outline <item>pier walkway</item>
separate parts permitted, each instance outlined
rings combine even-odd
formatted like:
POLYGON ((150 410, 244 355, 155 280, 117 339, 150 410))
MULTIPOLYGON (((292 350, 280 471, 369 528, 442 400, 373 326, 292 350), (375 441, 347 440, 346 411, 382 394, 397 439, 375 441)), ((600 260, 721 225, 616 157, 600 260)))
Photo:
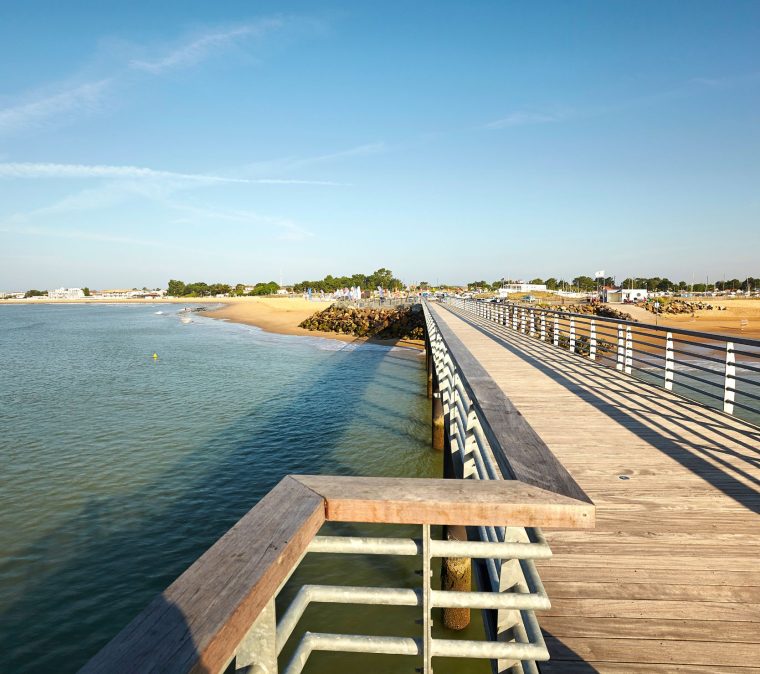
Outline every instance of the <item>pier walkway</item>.
POLYGON ((446 338, 471 354, 596 505, 596 528, 570 531, 543 529, 555 556, 536 563, 553 606, 540 621, 552 660, 540 666, 543 673, 631 672, 730 673, 760 672, 760 429, 750 423, 685 399, 460 308, 430 303, 428 309, 446 338))

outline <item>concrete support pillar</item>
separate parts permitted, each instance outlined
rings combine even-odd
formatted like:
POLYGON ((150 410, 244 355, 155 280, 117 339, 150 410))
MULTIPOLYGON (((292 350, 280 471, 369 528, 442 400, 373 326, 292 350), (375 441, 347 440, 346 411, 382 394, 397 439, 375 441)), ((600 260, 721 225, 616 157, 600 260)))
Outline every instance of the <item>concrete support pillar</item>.
MULTIPOLYGON (((441 590, 446 591, 457 591, 470 592, 472 587, 472 575, 471 560, 467 558, 443 558, 441 570, 441 590)), ((456 630, 465 629, 470 623, 470 608, 442 608, 442 624, 449 629, 456 630)), ((466 527, 458 526, 446 526, 446 536, 447 540, 467 541, 466 527)))

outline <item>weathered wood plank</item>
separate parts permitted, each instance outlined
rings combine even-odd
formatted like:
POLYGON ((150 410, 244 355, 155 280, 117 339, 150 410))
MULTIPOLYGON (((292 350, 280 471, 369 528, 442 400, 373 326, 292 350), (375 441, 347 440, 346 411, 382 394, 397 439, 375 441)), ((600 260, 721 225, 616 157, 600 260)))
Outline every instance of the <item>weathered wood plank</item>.
POLYGON ((544 531, 555 556, 537 564, 552 602, 552 610, 539 616, 556 659, 540 666, 543 674, 674 672, 684 673, 756 671, 760 662, 760 565, 760 489, 760 428, 685 400, 515 332, 469 316, 465 320, 441 307, 432 307, 437 322, 444 323, 551 450, 596 505, 596 529, 573 532, 544 531))
POLYGON ((546 641, 550 656, 558 660, 572 659, 581 661, 630 662, 635 648, 636 663, 699 665, 703 667, 710 667, 717 662, 729 666, 748 666, 750 662, 755 666, 760 660, 760 644, 734 643, 728 648, 719 642, 679 641, 656 639, 633 640, 629 639, 606 639, 575 637, 566 637, 560 640, 547 636, 546 641))
POLYGON ((711 620, 694 618, 688 621, 659 619, 605 618, 586 617, 581 622, 574 618, 562 616, 547 616, 541 620, 542 629, 548 634, 554 637, 570 637, 628 639, 636 640, 649 639, 684 641, 708 641, 758 643, 757 625, 750 622, 719 622, 711 620))
POLYGON ((386 478, 315 476, 293 476, 301 483, 325 499, 327 519, 331 521, 481 525, 549 526, 554 527, 594 527, 594 506, 586 501, 580 501, 527 484, 512 480, 485 481, 412 478, 386 478))
POLYGON ((287 576, 325 520, 324 500, 292 478, 286 477, 107 645, 81 671, 85 673, 210 672, 222 671, 235 649, 279 585, 287 576))

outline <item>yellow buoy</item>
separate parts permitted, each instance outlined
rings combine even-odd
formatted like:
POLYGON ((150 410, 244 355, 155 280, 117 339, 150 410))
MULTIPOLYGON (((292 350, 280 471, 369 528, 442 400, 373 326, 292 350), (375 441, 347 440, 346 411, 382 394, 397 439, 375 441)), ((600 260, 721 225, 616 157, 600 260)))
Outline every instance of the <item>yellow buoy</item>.
POLYGON ((157 353, 153 353, 153 356, 152 356, 155 361, 156 359, 157 361, 158 357, 157 353))

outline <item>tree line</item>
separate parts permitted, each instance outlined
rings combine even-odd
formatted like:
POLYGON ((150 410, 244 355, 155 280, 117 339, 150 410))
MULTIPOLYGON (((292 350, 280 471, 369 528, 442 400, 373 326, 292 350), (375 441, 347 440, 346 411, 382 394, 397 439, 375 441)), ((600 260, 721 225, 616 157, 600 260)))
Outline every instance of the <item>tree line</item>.
POLYGON ((310 288, 314 291, 323 291, 327 293, 331 293, 342 288, 357 286, 366 290, 373 290, 379 287, 388 290, 398 290, 403 288, 403 283, 398 279, 394 277, 391 269, 381 268, 370 274, 354 274, 350 276, 335 277, 329 274, 320 280, 310 281, 305 280, 293 286, 294 292, 303 292, 310 288))
POLYGON ((274 281, 257 283, 252 287, 240 283, 233 286, 229 284, 219 283, 208 284, 204 282, 185 283, 181 280, 171 279, 167 287, 167 294, 176 297, 212 297, 218 295, 244 296, 249 295, 266 295, 275 294, 280 288, 279 284, 274 281), (246 288, 251 288, 247 293, 246 288))
MULTIPOLYGON (((736 290, 755 290, 760 289, 760 277, 748 277, 743 280, 734 279, 709 283, 688 283, 684 281, 673 281, 666 277, 629 277, 623 280, 620 284, 616 284, 614 277, 608 277, 596 279, 588 276, 578 276, 568 281, 551 277, 545 280, 541 278, 534 278, 528 283, 540 285, 545 284, 548 290, 576 290, 582 292, 592 291, 602 286, 617 286, 625 288, 646 289, 651 292, 670 292, 674 291, 685 292, 731 291, 736 290)), ((469 290, 481 289, 486 290, 497 290, 506 284, 518 283, 512 280, 500 279, 491 283, 484 281, 474 281, 467 284, 469 290)))

